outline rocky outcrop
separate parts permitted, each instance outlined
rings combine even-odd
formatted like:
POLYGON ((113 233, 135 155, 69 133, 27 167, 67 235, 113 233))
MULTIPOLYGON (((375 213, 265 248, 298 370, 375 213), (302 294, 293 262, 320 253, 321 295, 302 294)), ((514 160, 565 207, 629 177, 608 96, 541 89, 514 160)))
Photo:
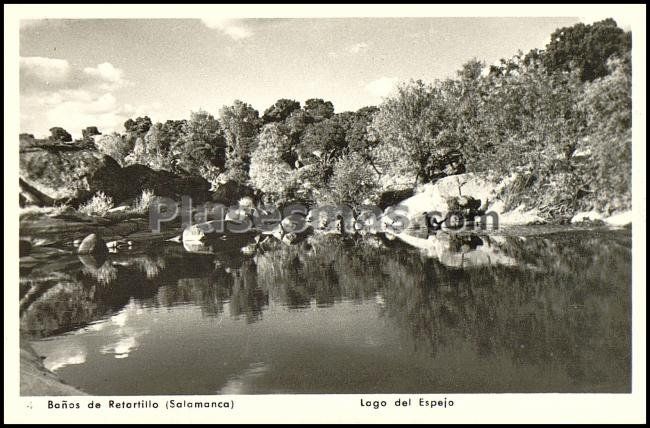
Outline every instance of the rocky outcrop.
POLYGON ((22 137, 20 147, 20 173, 21 199, 25 204, 50 205, 56 202, 64 202, 75 206, 88 199, 97 192, 101 191, 117 203, 137 197, 146 189, 154 191, 154 195, 179 199, 184 195, 190 196, 194 202, 200 203, 205 201, 209 195, 210 182, 198 176, 184 176, 165 171, 154 170, 144 165, 131 165, 123 168, 111 157, 100 153, 93 144, 76 144, 51 143, 22 137))
POLYGON ((459 211, 467 218, 484 213, 494 213, 498 215, 499 224, 519 225, 545 222, 534 209, 527 209, 522 206, 510 211, 506 209, 506 205, 500 198, 500 193, 509 183, 508 179, 497 181, 486 178, 470 173, 447 176, 431 184, 427 184, 419 188, 414 196, 404 200, 398 204, 399 210, 411 220, 424 216, 428 213, 435 212, 444 219, 452 211, 459 211))
POLYGON ((27 191, 38 196, 42 203, 50 203, 47 199, 43 200, 43 195, 52 200, 69 201, 84 200, 100 189, 111 196, 120 190, 116 179, 121 169, 118 163, 111 158, 101 154, 92 148, 85 145, 76 146, 72 144, 48 144, 36 142, 32 144, 22 143, 20 149, 19 163, 20 167, 21 188, 24 196, 27 191))

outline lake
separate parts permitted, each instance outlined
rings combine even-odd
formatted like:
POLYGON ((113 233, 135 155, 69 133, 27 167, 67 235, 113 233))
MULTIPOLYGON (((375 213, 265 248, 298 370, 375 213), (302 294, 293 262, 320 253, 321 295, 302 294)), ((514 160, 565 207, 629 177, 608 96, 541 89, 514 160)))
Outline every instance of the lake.
POLYGON ((93 395, 343 393, 631 392, 631 230, 528 227, 496 234, 390 238, 383 235, 367 237, 313 236, 292 246, 270 239, 256 246, 245 236, 192 246, 172 242, 140 244, 99 260, 75 255, 72 248, 35 247, 33 254, 21 260, 21 333, 28 338, 46 366, 67 383, 93 395))

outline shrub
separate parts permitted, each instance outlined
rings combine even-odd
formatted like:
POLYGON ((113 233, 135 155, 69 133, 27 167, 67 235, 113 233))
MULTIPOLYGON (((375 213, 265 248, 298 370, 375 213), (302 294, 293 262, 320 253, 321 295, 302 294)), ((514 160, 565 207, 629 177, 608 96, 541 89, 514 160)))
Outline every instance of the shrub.
POLYGON ((105 195, 103 191, 99 191, 88 201, 80 206, 77 211, 87 215, 94 215, 103 216, 107 214, 109 210, 113 208, 113 199, 109 196, 105 195))
POLYGON ((148 212, 151 204, 156 197, 153 191, 154 190, 146 189, 142 191, 142 193, 135 201, 132 211, 139 214, 144 214, 148 212))

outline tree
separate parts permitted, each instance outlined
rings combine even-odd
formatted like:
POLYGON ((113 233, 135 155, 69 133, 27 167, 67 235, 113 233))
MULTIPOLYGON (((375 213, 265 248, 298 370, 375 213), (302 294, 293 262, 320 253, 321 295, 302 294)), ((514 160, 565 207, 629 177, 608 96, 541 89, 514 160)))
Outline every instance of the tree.
POLYGON ((264 125, 259 135, 259 141, 257 146, 251 157, 250 170, 250 179, 253 186, 257 188, 277 201, 285 201, 292 196, 296 189, 297 184, 295 172, 289 164, 283 160, 283 148, 290 145, 290 139, 285 129, 279 124, 275 123, 264 125))
POLYGON ((334 115, 334 108, 333 104, 329 101, 325 101, 322 99, 309 99, 305 102, 304 111, 312 117, 315 122, 318 122, 329 118, 334 115))
POLYGON ((385 100, 374 117, 370 128, 371 138, 380 140, 374 155, 374 162, 382 172, 395 176, 409 176, 414 182, 428 181, 442 174, 441 170, 449 163, 456 160, 460 149, 453 138, 449 138, 449 132, 443 133, 453 118, 452 102, 451 104, 439 87, 429 85, 419 80, 398 86, 397 94, 385 100))
POLYGON ((373 106, 365 107, 357 111, 353 116, 349 124, 345 137, 346 145, 350 150, 361 154, 370 162, 372 162, 372 151, 378 141, 370 139, 369 136, 368 128, 372 122, 375 115, 379 112, 379 108, 373 106))
POLYGON ((255 148, 256 138, 260 130, 261 122, 258 112, 250 105, 236 99, 232 106, 224 106, 220 112, 220 122, 223 129, 227 147, 226 160, 226 172, 229 178, 243 184, 248 180, 248 173, 251 154, 255 148))
POLYGON ((96 126, 89 126, 82 130, 82 138, 85 140, 90 139, 94 136, 98 135, 102 135, 101 134, 96 126))
POLYGON ((283 98, 276 101, 274 105, 265 110, 264 114, 262 117, 263 123, 277 122, 281 122, 285 121, 288 116, 293 112, 300 109, 300 103, 294 100, 286 99, 283 98))
POLYGON ((589 154, 588 160, 579 166, 578 173, 586 178, 590 197, 586 199, 593 206, 583 206, 584 209, 597 209, 609 212, 631 208, 632 125, 631 70, 629 58, 609 60, 609 74, 586 85, 584 96, 579 105, 586 115, 586 134, 584 151, 589 154))
POLYGON ((49 130, 51 134, 49 138, 51 141, 66 142, 70 142, 72 141, 72 137, 64 128, 58 127, 54 127, 49 130))
POLYGON ((333 174, 330 180, 329 185, 334 203, 338 203, 349 204, 355 206, 366 202, 366 200, 376 198, 378 187, 378 176, 375 171, 371 168, 364 157, 358 153, 353 152, 338 159, 334 167, 333 174))
POLYGON ((174 170, 174 160, 172 154, 172 149, 181 139, 183 128, 188 124, 186 120, 168 120, 164 124, 158 123, 152 125, 144 136, 137 139, 132 152, 127 158, 128 163, 135 163, 149 166, 153 169, 170 171, 174 170))
MULTIPOLYGON (((176 143, 171 143, 170 150, 172 169, 176 171, 199 175, 213 182, 222 171, 224 154, 226 143, 219 121, 206 111, 200 110, 196 112, 192 112, 189 120, 181 124, 180 135, 176 143)), ((176 124, 171 123, 166 131, 170 132, 175 128, 176 124)), ((165 134, 161 134, 157 141, 164 142, 165 134)))
POLYGON ((110 156, 122 166, 126 166, 127 164, 131 163, 128 158, 134 148, 126 139, 126 138, 118 133, 112 133, 110 134, 106 134, 97 139, 95 144, 100 153, 110 156))
POLYGON ((152 120, 147 116, 142 117, 138 117, 134 120, 129 118, 126 122, 125 120, 124 127, 128 134, 132 132, 139 134, 137 135, 142 136, 147 133, 149 129, 152 125, 152 120))
POLYGON ((315 187, 324 189, 333 171, 334 164, 343 152, 347 145, 346 139, 346 135, 353 113, 343 113, 345 114, 335 115, 328 119, 308 125, 305 130, 296 149, 298 160, 303 164, 309 166, 309 175, 304 177, 315 187))
POLYGON ((574 26, 561 28, 552 33, 551 42, 547 45, 543 56, 544 64, 549 72, 578 70, 579 77, 583 81, 591 81, 597 78, 605 76, 608 72, 607 61, 613 54, 621 58, 631 51, 631 33, 620 29, 613 19, 609 18, 589 25, 582 23, 575 24, 574 26))

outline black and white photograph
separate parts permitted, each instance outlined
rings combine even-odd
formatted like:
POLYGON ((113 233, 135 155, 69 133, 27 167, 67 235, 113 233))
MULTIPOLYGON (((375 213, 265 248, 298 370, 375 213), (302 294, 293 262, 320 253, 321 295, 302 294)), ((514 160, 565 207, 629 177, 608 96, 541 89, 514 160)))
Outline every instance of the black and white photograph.
MULTIPOLYGON (((401 419, 435 421, 436 415, 473 412, 461 397, 611 397, 622 401, 646 390, 633 379, 645 370, 645 307, 638 313, 636 295, 645 291, 645 99, 637 103, 638 77, 645 90, 645 5, 564 11, 559 5, 515 16, 477 13, 458 7, 455 13, 391 14, 362 14, 328 13, 294 16, 288 4, 270 15, 247 8, 195 6, 189 14, 124 14, 129 5, 115 5, 119 16, 85 5, 84 13, 42 13, 33 4, 15 23, 16 56, 7 56, 8 33, 5 29, 5 91, 8 68, 15 71, 15 99, 5 99, 5 153, 12 152, 14 174, 5 169, 5 210, 15 210, 15 224, 5 219, 5 264, 15 265, 15 278, 5 281, 5 309, 16 315, 5 329, 5 358, 14 358, 17 396, 28 408, 70 417, 92 399, 105 409, 168 412, 178 409, 206 417, 248 406, 238 399, 347 397, 350 408, 369 416, 385 410, 402 412, 401 419), (16 341, 8 347, 8 328, 16 341)), ((619 420, 645 421, 645 404, 619 420)))

